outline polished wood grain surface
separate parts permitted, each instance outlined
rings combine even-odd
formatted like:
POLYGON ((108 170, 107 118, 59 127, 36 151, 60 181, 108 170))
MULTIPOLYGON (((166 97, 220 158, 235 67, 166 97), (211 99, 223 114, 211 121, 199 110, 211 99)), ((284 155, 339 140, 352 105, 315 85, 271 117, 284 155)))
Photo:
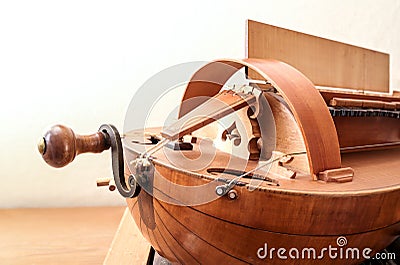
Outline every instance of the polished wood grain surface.
MULTIPOLYGON (((214 264, 229 260, 229 264, 264 264, 265 260, 258 259, 255 251, 267 241, 271 245, 298 247, 311 246, 320 247, 333 244, 339 236, 346 236, 350 247, 370 247, 376 252, 390 244, 400 233, 400 214, 397 210, 399 206, 398 158, 400 154, 400 149, 342 154, 342 165, 354 168, 356 178, 351 182, 338 184, 319 181, 311 181, 308 175, 301 175, 293 179, 278 178, 279 186, 270 185, 265 181, 255 190, 251 191, 250 180, 241 179, 247 186, 234 186, 238 198, 232 201, 225 196, 199 205, 188 205, 184 203, 205 201, 220 182, 212 180, 220 176, 207 173, 207 168, 225 168, 228 160, 232 158, 229 154, 217 151, 215 159, 206 168, 190 172, 184 169, 184 163, 177 168, 169 166, 170 161, 179 161, 182 152, 167 149, 158 151, 154 155, 157 172, 154 179, 153 197, 142 190, 138 198, 126 200, 139 228, 152 245, 165 257, 180 264, 195 264, 199 263, 214 264), (210 186, 197 193, 188 187, 210 186)), ((194 144, 193 150, 185 152, 185 157, 190 158, 200 157, 198 144, 194 144)), ((135 133, 130 133, 125 150, 135 150, 135 144, 131 140, 135 139, 135 133)), ((333 261, 328 259, 322 262, 342 264, 358 264, 360 261, 338 260, 333 261)), ((200 150, 204 154, 212 153, 213 145, 209 145, 200 150)), ((257 161, 248 161, 247 171, 257 166, 257 161)), ((129 151, 126 154, 128 161, 134 159, 129 151)), ((322 261, 307 261, 306 264, 317 264, 322 261)), ((273 264, 286 264, 276 259, 273 264)), ((202 161, 192 160, 193 166, 202 161)), ((153 135, 158 130, 150 130, 153 135)), ((137 137, 144 134, 138 132, 137 137)))
POLYGON ((246 68, 253 71, 264 80, 271 84, 284 99, 293 115, 300 130, 306 147, 309 166, 309 170, 312 174, 313 179, 317 179, 318 173, 327 169, 341 168, 340 154, 338 138, 334 123, 323 99, 318 91, 307 77, 291 66, 285 63, 276 60, 247 58, 243 60, 224 59, 215 61, 207 64, 201 68, 194 74, 187 87, 183 97, 179 115, 181 117, 186 114, 193 108, 192 104, 188 105, 187 102, 194 98, 215 96, 220 90, 224 84, 231 76, 242 68, 246 68))
POLYGON ((89 135, 83 135, 75 134, 72 129, 63 125, 54 125, 48 130, 40 141, 38 145, 39 152, 42 154, 42 158, 50 165, 54 167, 62 167, 72 162, 77 155, 88 152, 99 153, 110 148, 110 142, 106 138, 105 133, 99 132, 89 135))
MULTIPOLYGON (((158 216, 162 217, 157 222, 162 221, 164 225, 170 227, 170 232, 180 244, 182 249, 189 252, 204 264, 215 264, 222 261, 226 264, 265 264, 266 261, 257 257, 257 249, 267 243, 270 247, 279 246, 290 246, 300 249, 305 246, 326 245, 334 245, 338 236, 332 235, 322 236, 298 235, 283 233, 278 233, 247 227, 234 223, 219 219, 192 208, 173 205, 158 201, 155 201, 155 210, 158 216), (191 219, 185 218, 191 215, 191 219), (189 237, 192 240, 184 240, 189 237)), ((369 238, 380 238, 378 244, 373 245, 377 249, 382 249, 393 241, 394 238, 392 234, 399 231, 400 227, 400 223, 380 230, 368 232, 360 235, 346 235, 350 246, 364 248, 371 244, 369 238)), ((291 264, 321 264, 321 260, 293 261, 292 259, 291 264)), ((344 262, 339 260, 333 261, 326 257, 322 262, 326 264, 340 264, 344 262)), ((288 260, 273 260, 266 263, 271 264, 288 264, 288 260)), ((355 261, 347 260, 344 264, 359 264, 359 261, 355 261)))
POLYGON ((276 59, 288 63, 296 68, 312 80, 314 84, 320 86, 346 88, 383 92, 389 92, 389 55, 384 53, 314 36, 249 20, 247 27, 247 57, 253 58, 276 59))
POLYGON ((96 207, 92 208, 71 208, 49 209, 0 209, 0 263, 10 265, 43 264, 102 264, 107 253, 124 211, 125 207, 96 207))

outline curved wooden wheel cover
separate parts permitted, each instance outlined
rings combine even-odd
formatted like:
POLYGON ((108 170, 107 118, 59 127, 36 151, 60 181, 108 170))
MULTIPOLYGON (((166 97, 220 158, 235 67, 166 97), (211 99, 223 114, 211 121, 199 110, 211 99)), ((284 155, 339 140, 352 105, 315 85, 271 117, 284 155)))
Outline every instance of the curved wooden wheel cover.
MULTIPOLYGON (((212 62, 199 69, 192 77, 187 87, 183 97, 179 115, 180 118, 191 110, 194 106, 184 103, 187 99, 204 96, 209 97, 216 95, 231 76, 243 67, 247 67, 260 75, 273 85, 282 96, 290 108, 302 133, 306 147, 310 170, 315 180, 317 177, 318 173, 328 169, 341 168, 341 163, 340 150, 336 128, 326 105, 322 97, 311 81, 300 72, 288 64, 275 60, 256 59, 248 58, 249 59, 237 60, 225 59, 212 62)), ((197 104, 202 103, 197 100, 197 104)))

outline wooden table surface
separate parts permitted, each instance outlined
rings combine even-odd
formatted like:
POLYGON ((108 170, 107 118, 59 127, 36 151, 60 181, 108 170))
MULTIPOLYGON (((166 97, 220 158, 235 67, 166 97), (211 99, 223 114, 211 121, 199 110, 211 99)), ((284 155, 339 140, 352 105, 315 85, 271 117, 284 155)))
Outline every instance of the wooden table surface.
POLYGON ((71 208, 49 209, 0 209, 0 264, 10 265, 19 264, 102 264, 105 258, 118 227, 123 214, 126 207, 95 207, 91 208, 71 208))

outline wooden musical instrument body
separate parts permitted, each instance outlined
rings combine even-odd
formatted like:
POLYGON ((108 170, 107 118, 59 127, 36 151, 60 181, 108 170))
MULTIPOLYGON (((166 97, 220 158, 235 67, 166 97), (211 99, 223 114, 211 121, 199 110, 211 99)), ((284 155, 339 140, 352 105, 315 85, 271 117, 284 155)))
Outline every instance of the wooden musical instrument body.
MULTIPOLYGON (((291 261, 302 263, 358 264, 362 260, 338 258, 333 260, 326 254, 318 259, 321 249, 329 246, 338 247, 336 240, 340 237, 345 237, 348 243, 344 246, 344 251, 349 248, 363 249, 368 248, 378 251, 391 243, 400 234, 400 211, 396 210, 400 208, 400 182, 398 174, 398 160, 400 149, 365 151, 340 154, 335 128, 325 105, 321 105, 325 112, 318 112, 300 109, 289 109, 270 95, 266 94, 274 114, 278 134, 283 133, 284 137, 277 136, 277 150, 282 152, 302 151, 308 145, 320 145, 323 141, 312 136, 304 145, 300 131, 293 116, 305 122, 302 127, 312 126, 311 132, 318 137, 326 136, 330 146, 325 145, 314 148, 314 157, 304 154, 294 158, 292 162, 301 161, 292 170, 297 172, 295 179, 279 175, 286 170, 276 160, 264 177, 269 180, 262 181, 253 190, 251 178, 243 178, 232 190, 232 199, 230 193, 208 202, 215 189, 225 178, 232 179, 240 174, 220 174, 215 172, 241 172, 243 168, 234 166, 246 164, 246 171, 250 171, 258 166, 259 160, 240 161, 240 157, 232 158, 232 154, 217 149, 213 144, 202 141, 201 133, 191 135, 197 138, 192 150, 182 151, 165 148, 152 154, 155 172, 152 182, 152 195, 142 191, 137 198, 127 200, 130 210, 143 234, 160 254, 172 262, 183 264, 261 264, 267 262, 256 255, 266 242, 270 248, 284 247, 288 251, 292 248, 300 250, 300 257, 291 261), (317 180, 319 172, 336 168, 351 168, 355 171, 353 180, 344 182, 317 180), (317 250, 315 258, 301 258, 301 249, 311 247, 317 250), (216 154, 211 163, 205 168, 201 166, 202 161, 197 158, 209 154, 216 154), (191 168, 202 168, 199 170, 187 170, 182 156, 190 158, 191 168), (295 142, 285 143, 290 133, 295 142), (320 168, 314 159, 319 159, 325 163, 320 168), (207 187, 198 192, 190 187, 207 187), (334 167, 326 165, 332 161, 334 167), (230 159, 237 159, 233 164, 230 159)), ((293 99, 306 105, 307 98, 313 107, 324 101, 315 88, 302 86, 286 86, 281 93, 282 85, 268 79, 280 93, 279 97, 285 97, 286 90, 296 94, 293 99), (307 89, 314 89, 308 94, 307 89)), ((140 155, 142 148, 137 142, 144 142, 143 135, 149 134, 161 137, 162 128, 154 128, 144 133, 140 131, 128 133, 124 140, 126 161, 133 161, 140 155)), ((280 62, 255 60, 258 65, 269 64, 272 70, 288 67, 280 62)), ((273 252, 266 256, 268 263, 283 264, 288 260, 278 258, 273 252)), ((248 59, 233 62, 249 66, 254 60, 248 59)), ((201 93, 216 94, 206 89, 201 93)), ((288 106, 296 106, 296 102, 290 102, 288 106)), ((297 78, 288 77, 284 80, 292 80, 297 78)), ((187 90, 185 95, 192 93, 187 90)))
POLYGON ((278 34, 282 40, 289 35, 288 47, 295 43, 309 55, 320 46, 308 47, 309 37, 272 28, 265 29, 256 23, 256 27, 248 30, 249 58, 241 60, 224 59, 211 62, 196 71, 188 83, 180 105, 178 120, 170 126, 155 128, 145 128, 124 133, 121 138, 115 127, 104 124, 95 135, 87 136, 75 135, 68 127, 54 126, 39 143, 39 150, 46 162, 55 167, 61 167, 71 162, 78 153, 99 152, 111 148, 115 183, 109 185, 125 196, 131 213, 141 232, 159 254, 175 264, 357 264, 385 248, 400 236, 400 96, 334 89, 316 88, 313 83, 320 85, 332 84, 356 89, 363 85, 368 89, 388 82, 378 74, 371 77, 371 82, 367 82, 365 74, 375 72, 368 60, 375 60, 381 64, 388 62, 388 56, 357 48, 351 65, 337 63, 331 68, 330 60, 352 48, 347 45, 317 40, 329 53, 321 55, 328 70, 324 71, 290 53, 285 54, 280 47, 273 46, 263 37, 278 34), (226 89, 225 84, 234 74, 244 70, 248 79, 243 89, 226 89), (360 70, 363 78, 347 79, 341 68, 356 76, 360 70), (265 59, 267 51, 276 51, 270 56, 281 60, 265 59), (222 127, 219 120, 229 118, 229 126, 222 127), (367 58, 360 67, 354 67, 361 58, 367 58), (260 32, 262 41, 253 37, 260 32), (294 66, 283 62, 292 60, 294 66), (331 73, 339 78, 332 78, 331 73))

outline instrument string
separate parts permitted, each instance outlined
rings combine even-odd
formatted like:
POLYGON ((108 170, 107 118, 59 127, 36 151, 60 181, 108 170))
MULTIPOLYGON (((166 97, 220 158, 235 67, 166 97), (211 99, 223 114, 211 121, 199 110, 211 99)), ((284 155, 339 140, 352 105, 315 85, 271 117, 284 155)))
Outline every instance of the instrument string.
POLYGON ((141 153, 140 158, 147 158, 149 157, 163 147, 169 140, 167 138, 163 138, 162 140, 158 142, 158 143, 147 150, 145 152, 141 153))
MULTIPOLYGON (((223 110, 230 108, 232 108, 233 105, 238 103, 244 100, 245 101, 247 102, 251 100, 253 98, 246 96, 248 95, 242 95, 241 98, 240 98, 233 102, 229 104, 227 104, 224 102, 218 99, 217 100, 216 102, 220 102, 222 104, 226 104, 219 109, 218 109, 211 112, 206 115, 202 116, 201 115, 189 118, 185 125, 185 128, 189 128, 191 127, 202 120, 206 120, 209 119, 210 115, 212 117, 214 117, 214 115, 218 115, 223 110)), ((207 106, 201 105, 200 104, 199 108, 205 107, 207 106)), ((208 100, 215 100, 215 98, 212 98, 208 100)), ((191 114, 189 111, 188 115, 191 114)))
POLYGON ((285 157, 291 156, 295 156, 302 155, 306 154, 306 151, 302 151, 304 152, 294 152, 282 155, 274 159, 270 160, 263 164, 249 171, 248 171, 241 175, 234 178, 229 182, 226 184, 225 185, 226 191, 229 191, 240 179, 249 175, 256 171, 261 169, 266 166, 278 161, 285 157))
MULTIPOLYGON (((140 158, 147 158, 162 148, 170 139, 164 138, 163 139, 154 146, 153 146, 144 152, 140 155, 140 158)), ((207 118, 209 117, 204 117, 198 116, 190 119, 186 125, 186 127, 190 127, 193 123, 196 123, 203 119, 207 118)), ((232 103, 226 106, 227 107, 231 107, 232 105, 237 103, 243 100, 248 100, 250 99, 239 98, 239 99, 232 103)), ((209 114, 210 115, 216 115, 222 110, 218 109, 220 110, 216 110, 209 114)))

